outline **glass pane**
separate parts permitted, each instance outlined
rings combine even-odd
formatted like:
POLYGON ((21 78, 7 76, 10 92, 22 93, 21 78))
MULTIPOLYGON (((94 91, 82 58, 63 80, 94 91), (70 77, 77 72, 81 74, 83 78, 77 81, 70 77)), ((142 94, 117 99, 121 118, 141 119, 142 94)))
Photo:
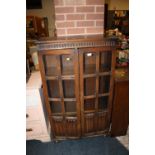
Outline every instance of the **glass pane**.
POLYGON ((84 81, 84 95, 86 96, 91 95, 95 95, 96 89, 96 78, 94 77, 89 77, 91 78, 86 78, 84 81))
POLYGON ((43 58, 45 70, 45 74, 48 76, 54 76, 58 75, 57 64, 57 56, 53 55, 45 55, 43 58))
POLYGON ((84 56, 84 73, 87 74, 95 73, 96 71, 96 55, 93 53, 85 53, 84 56))
POLYGON ((106 110, 107 109, 108 101, 108 96, 103 96, 105 97, 99 97, 98 102, 98 109, 101 110, 106 110))
POLYGON ((99 79, 99 94, 108 93, 109 91, 110 80, 110 76, 100 76, 99 79))
POLYGON ((61 55, 61 59, 62 71, 62 75, 73 75, 74 73, 74 65, 73 61, 74 63, 73 56, 74 55, 61 55))
POLYGON ((100 72, 106 72, 111 70, 111 63, 112 53, 109 51, 105 52, 101 52, 100 57, 100 72))
POLYGON ((48 94, 50 98, 59 98, 60 97, 59 92, 59 85, 58 80, 47 80, 47 82, 48 94))
POLYGON ((52 113, 61 113, 62 112, 61 109, 61 102, 55 101, 51 101, 50 104, 51 109, 52 113))
POLYGON ((84 110, 95 110, 95 99, 86 99, 84 102, 84 110))
POLYGON ((64 98, 74 98, 75 97, 75 93, 74 80, 63 80, 63 88, 64 98))
POLYGON ((65 112, 76 112, 76 102, 72 101, 66 101, 64 102, 65 106, 65 112))

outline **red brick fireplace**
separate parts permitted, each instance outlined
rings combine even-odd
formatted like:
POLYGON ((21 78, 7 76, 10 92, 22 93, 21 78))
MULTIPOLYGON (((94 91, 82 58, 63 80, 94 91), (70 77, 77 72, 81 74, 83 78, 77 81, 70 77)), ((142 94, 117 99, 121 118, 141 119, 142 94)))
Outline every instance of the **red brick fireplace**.
POLYGON ((102 34, 105 32, 103 32, 104 26, 104 0, 54 0, 55 8, 55 16, 56 24, 57 36, 62 36, 81 35, 102 34))

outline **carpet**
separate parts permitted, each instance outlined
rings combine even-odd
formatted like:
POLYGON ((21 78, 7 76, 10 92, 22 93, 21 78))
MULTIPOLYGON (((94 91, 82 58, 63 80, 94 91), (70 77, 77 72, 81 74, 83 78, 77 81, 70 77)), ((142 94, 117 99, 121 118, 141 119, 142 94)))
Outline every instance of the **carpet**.
POLYGON ((58 143, 52 142, 48 142, 44 143, 40 141, 36 140, 34 140, 26 141, 26 155, 128 155, 129 153, 129 152, 117 139, 110 137, 98 136, 100 137, 94 137, 84 138, 76 140, 69 140, 59 141, 58 143))

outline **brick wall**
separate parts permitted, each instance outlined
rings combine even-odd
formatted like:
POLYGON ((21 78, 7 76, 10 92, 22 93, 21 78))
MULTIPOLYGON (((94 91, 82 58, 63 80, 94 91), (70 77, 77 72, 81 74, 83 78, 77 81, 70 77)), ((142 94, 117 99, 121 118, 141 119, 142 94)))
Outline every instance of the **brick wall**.
POLYGON ((55 8, 55 19, 57 32, 57 36, 62 36, 81 35, 101 34, 105 33, 103 32, 104 26, 103 28, 104 22, 104 0, 54 0, 55 8))

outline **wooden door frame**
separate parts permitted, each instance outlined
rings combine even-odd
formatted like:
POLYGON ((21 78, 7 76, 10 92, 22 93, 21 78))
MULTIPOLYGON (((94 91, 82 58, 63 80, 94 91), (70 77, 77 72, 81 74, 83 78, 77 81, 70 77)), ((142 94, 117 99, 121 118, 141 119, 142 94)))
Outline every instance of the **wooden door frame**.
MULTIPOLYGON (((99 51, 106 52, 108 51, 112 53, 111 63, 111 67, 110 84, 109 93, 108 104, 107 111, 108 109, 107 116, 108 132, 110 128, 110 122, 112 111, 112 99, 113 95, 114 79, 115 68, 116 58, 116 51, 109 48, 101 47, 96 47, 90 48, 92 47, 87 48, 87 47, 85 48, 80 48, 78 52, 79 52, 79 56, 80 78, 79 76, 80 84, 80 92, 81 110, 81 127, 82 131, 81 135, 83 136, 85 135, 84 118, 85 114, 84 113, 84 61, 83 54, 91 52, 102 53, 99 51), (86 50, 88 51, 83 51, 86 50)), ((96 93, 97 97, 95 97, 97 101, 98 94, 99 94, 98 90, 99 82, 99 75, 98 77, 99 71, 99 61, 100 57, 98 53, 97 55, 96 60, 96 72, 97 70, 96 76, 97 74, 96 81, 96 93)), ((95 105, 95 114, 98 107, 98 100, 95 105)))
MULTIPOLYGON (((76 105, 76 109, 77 115, 76 113, 77 119, 77 123, 78 137, 82 136, 81 135, 81 127, 80 123, 81 119, 80 112, 80 108, 79 91, 79 72, 78 57, 78 53, 77 49, 66 49, 62 50, 49 50, 38 52, 39 65, 42 79, 43 83, 43 91, 45 98, 45 105, 48 113, 48 117, 50 118, 52 117, 52 112, 50 108, 50 106, 48 92, 46 80, 45 68, 43 60, 43 56, 48 55, 55 55, 59 56, 58 59, 60 59, 60 55, 66 55, 68 54, 73 56, 74 58, 74 62, 73 60, 74 66, 74 73, 75 79, 74 77, 75 87, 75 91, 76 105)), ((63 92, 62 79, 58 78, 60 95, 62 107, 62 114, 64 123, 64 127, 66 126, 65 124, 65 120, 64 97, 63 92)), ((61 77, 62 75, 61 71, 62 69, 60 64, 60 60, 57 60, 57 65, 59 73, 59 75, 57 76, 61 77)), ((54 132, 54 129, 53 124, 51 118, 50 120, 50 121, 52 132, 54 132)), ((55 138, 55 133, 53 133, 53 137, 55 138)), ((65 132, 66 134, 66 130, 65 128, 65 132)), ((64 136, 67 137, 67 135, 64 136)))

